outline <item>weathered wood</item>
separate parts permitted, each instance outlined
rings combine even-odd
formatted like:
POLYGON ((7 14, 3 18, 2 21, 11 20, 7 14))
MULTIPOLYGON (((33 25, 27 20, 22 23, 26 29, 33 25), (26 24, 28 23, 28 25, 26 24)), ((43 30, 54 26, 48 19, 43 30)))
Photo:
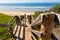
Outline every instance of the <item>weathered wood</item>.
POLYGON ((11 35, 12 38, 13 36, 13 26, 14 25, 10 24, 9 31, 11 35))
POLYGON ((53 28, 54 16, 56 15, 51 14, 48 14, 44 15, 44 20, 42 24, 41 23, 41 28, 40 32, 44 33, 43 34, 41 38, 43 40, 50 40, 51 36, 51 33, 53 28))
POLYGON ((33 40, 37 40, 34 35, 31 35, 33 40))
POLYGON ((33 15, 32 17, 31 15, 32 21, 33 23, 34 20, 33 15))
POLYGON ((27 17, 28 19, 28 21, 31 25, 32 21, 32 17, 33 16, 29 15, 27 17))
POLYGON ((21 21, 24 19, 24 15, 20 15, 21 21))
POLYGON ((20 25, 21 23, 20 19, 21 20, 18 16, 15 16, 15 20, 17 25, 20 25))
POLYGON ((54 34, 52 32, 51 34, 51 39, 54 40, 58 40, 54 34))
POLYGON ((41 34, 43 33, 40 32, 35 30, 31 30, 32 32, 40 38, 41 38, 41 34))

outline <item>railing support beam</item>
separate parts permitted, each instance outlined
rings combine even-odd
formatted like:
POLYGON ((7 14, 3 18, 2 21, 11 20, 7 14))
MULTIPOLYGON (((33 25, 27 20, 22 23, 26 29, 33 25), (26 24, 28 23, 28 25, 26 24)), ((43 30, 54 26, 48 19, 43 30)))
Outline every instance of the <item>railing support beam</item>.
POLYGON ((47 14, 45 15, 44 16, 44 21, 42 22, 40 32, 42 32, 43 33, 41 39, 44 40, 50 40, 51 39, 51 35, 53 27, 54 15, 52 14, 47 14))

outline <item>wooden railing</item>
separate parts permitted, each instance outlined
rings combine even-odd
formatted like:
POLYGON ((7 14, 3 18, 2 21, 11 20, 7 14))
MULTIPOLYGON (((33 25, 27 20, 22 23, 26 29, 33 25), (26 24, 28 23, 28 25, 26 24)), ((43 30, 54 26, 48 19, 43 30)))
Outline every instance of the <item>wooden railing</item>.
POLYGON ((15 40, 18 39, 18 40, 25 40, 25 27, 26 27, 25 22, 23 19, 25 19, 25 15, 20 15, 20 17, 19 16, 15 16, 15 21, 16 21, 16 24, 17 26, 16 26, 16 29, 14 33, 14 38, 13 39, 15 40), (22 27, 23 27, 23 31, 22 31, 23 33, 22 34, 24 34, 22 36, 24 37, 20 38, 21 29, 22 29, 22 27), (17 32, 18 34, 17 36, 15 36, 17 32), (19 27, 19 31, 18 31, 18 27, 19 27), (23 21, 24 23, 21 22, 23 21), (23 26, 21 27, 21 26, 23 26), (18 31, 18 32, 17 31, 18 31))
MULTIPOLYGON (((5 40, 8 39, 10 37, 13 38, 14 37, 14 34, 13 34, 13 27, 14 27, 14 23, 15 23, 15 21, 18 22, 15 20, 15 17, 12 18, 7 24, 2 24, 0 23, 0 27, 3 27, 4 28, 4 27, 8 27, 10 29, 5 32, 0 32, 0 34, 4 34, 4 33, 9 32, 11 34, 7 38, 4 38, 2 40, 5 40)), ((32 32, 32 38, 33 40, 37 40, 39 38, 42 39, 42 37, 45 36, 43 35, 43 32, 40 31, 40 30, 38 31, 37 30, 33 30, 32 28, 31 32, 32 32)), ((33 18, 31 15, 28 15, 28 20, 29 20, 30 24, 32 24, 33 23, 33 25, 31 25, 31 28, 36 26, 35 25, 37 25, 38 24, 38 20, 37 19, 35 20, 33 18), (35 23, 33 23, 34 21, 35 23), (37 20, 37 21, 36 20, 37 20)), ((52 15, 52 18, 51 15, 49 15, 47 16, 45 15, 44 17, 46 16, 47 17, 46 19, 45 18, 43 22, 45 22, 46 20, 47 19, 48 23, 49 21, 48 20, 50 18, 52 19, 53 15, 52 15), (48 18, 48 19, 47 19, 48 18)), ((51 33, 51 38, 52 40, 57 40, 57 38, 54 35, 53 33, 51 33)), ((23 35, 23 40, 25 40, 25 36, 24 36, 25 34, 23 35)), ((24 33, 25 33, 25 27, 24 27, 24 30, 23 29, 24 33)), ((19 23, 16 23, 20 25, 19 23)), ((49 25, 47 26, 48 27, 48 26, 51 27, 49 25)), ((40 20, 40 19, 39 20, 40 20)), ((26 21, 26 20, 25 20, 26 21)), ((46 24, 45 24, 46 25, 46 24)), ((41 26, 40 26, 41 27, 41 26)), ((48 30, 49 31, 49 30, 48 30)))
POLYGON ((12 39, 13 33, 13 25, 15 24, 13 24, 15 21, 14 17, 6 24, 1 24, 0 22, 0 27, 2 27, 4 29, 6 26, 8 29, 9 30, 0 32, 0 34, 2 34, 9 33, 8 37, 3 38, 2 40, 5 40, 9 38, 10 36, 12 39))
MULTIPOLYGON (((30 31, 32 32, 32 38, 33 40, 37 40, 36 36, 41 39, 43 35, 44 36, 42 32, 35 30, 30 31), (36 36, 33 36, 36 35, 36 36)), ((39 20, 36 19, 36 20, 33 19, 34 21, 32 21, 33 25, 30 26, 34 27, 35 25, 37 25, 38 22, 39 20), (37 20, 37 21, 36 20, 37 20), (34 22, 34 23, 33 22, 34 22)), ((51 37, 50 37, 52 40, 58 40, 56 37, 53 33, 51 33, 51 37)), ((40 27, 42 27, 40 26, 40 27)), ((33 17, 32 17, 33 18, 33 17)), ((47 25, 48 26, 48 25, 47 25)), ((48 31, 49 31, 49 30, 48 31)))
MULTIPOLYGON (((36 25, 33 26, 31 25, 32 31, 31 29, 32 36, 31 34, 32 40, 37 40, 38 38, 37 37, 41 38, 39 37, 41 37, 41 33, 39 31, 33 30, 33 27, 36 25)), ((34 21, 34 19, 32 15, 28 15, 28 17, 27 15, 28 21, 30 24, 34 21)))
MULTIPOLYGON (((37 40, 38 38, 41 38, 41 35, 42 33, 36 30, 33 30, 34 29, 34 26, 36 27, 36 25, 33 26, 31 25, 32 30, 31 30, 32 34, 31 37, 32 37, 32 40, 37 40)), ((33 23, 34 19, 33 16, 31 16, 32 19, 31 19, 33 23)), ((31 23, 32 24, 32 23, 31 23)))

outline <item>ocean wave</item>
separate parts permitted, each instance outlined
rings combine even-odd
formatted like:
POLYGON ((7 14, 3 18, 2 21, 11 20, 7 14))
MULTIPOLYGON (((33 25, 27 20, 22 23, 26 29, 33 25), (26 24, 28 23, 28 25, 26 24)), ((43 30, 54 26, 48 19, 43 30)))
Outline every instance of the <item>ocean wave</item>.
POLYGON ((35 7, 29 6, 30 7, 26 6, 0 6, 0 10, 46 10, 50 8, 51 7, 41 6, 33 6, 35 7))

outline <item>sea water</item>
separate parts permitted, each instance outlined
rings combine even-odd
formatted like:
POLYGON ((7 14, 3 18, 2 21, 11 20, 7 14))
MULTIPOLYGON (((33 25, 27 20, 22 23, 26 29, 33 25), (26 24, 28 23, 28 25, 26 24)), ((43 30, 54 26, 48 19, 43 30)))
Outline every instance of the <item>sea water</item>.
POLYGON ((39 10, 37 11, 44 10, 48 10, 55 5, 59 3, 0 3, 0 10, 21 10, 32 11, 36 11, 39 10))

